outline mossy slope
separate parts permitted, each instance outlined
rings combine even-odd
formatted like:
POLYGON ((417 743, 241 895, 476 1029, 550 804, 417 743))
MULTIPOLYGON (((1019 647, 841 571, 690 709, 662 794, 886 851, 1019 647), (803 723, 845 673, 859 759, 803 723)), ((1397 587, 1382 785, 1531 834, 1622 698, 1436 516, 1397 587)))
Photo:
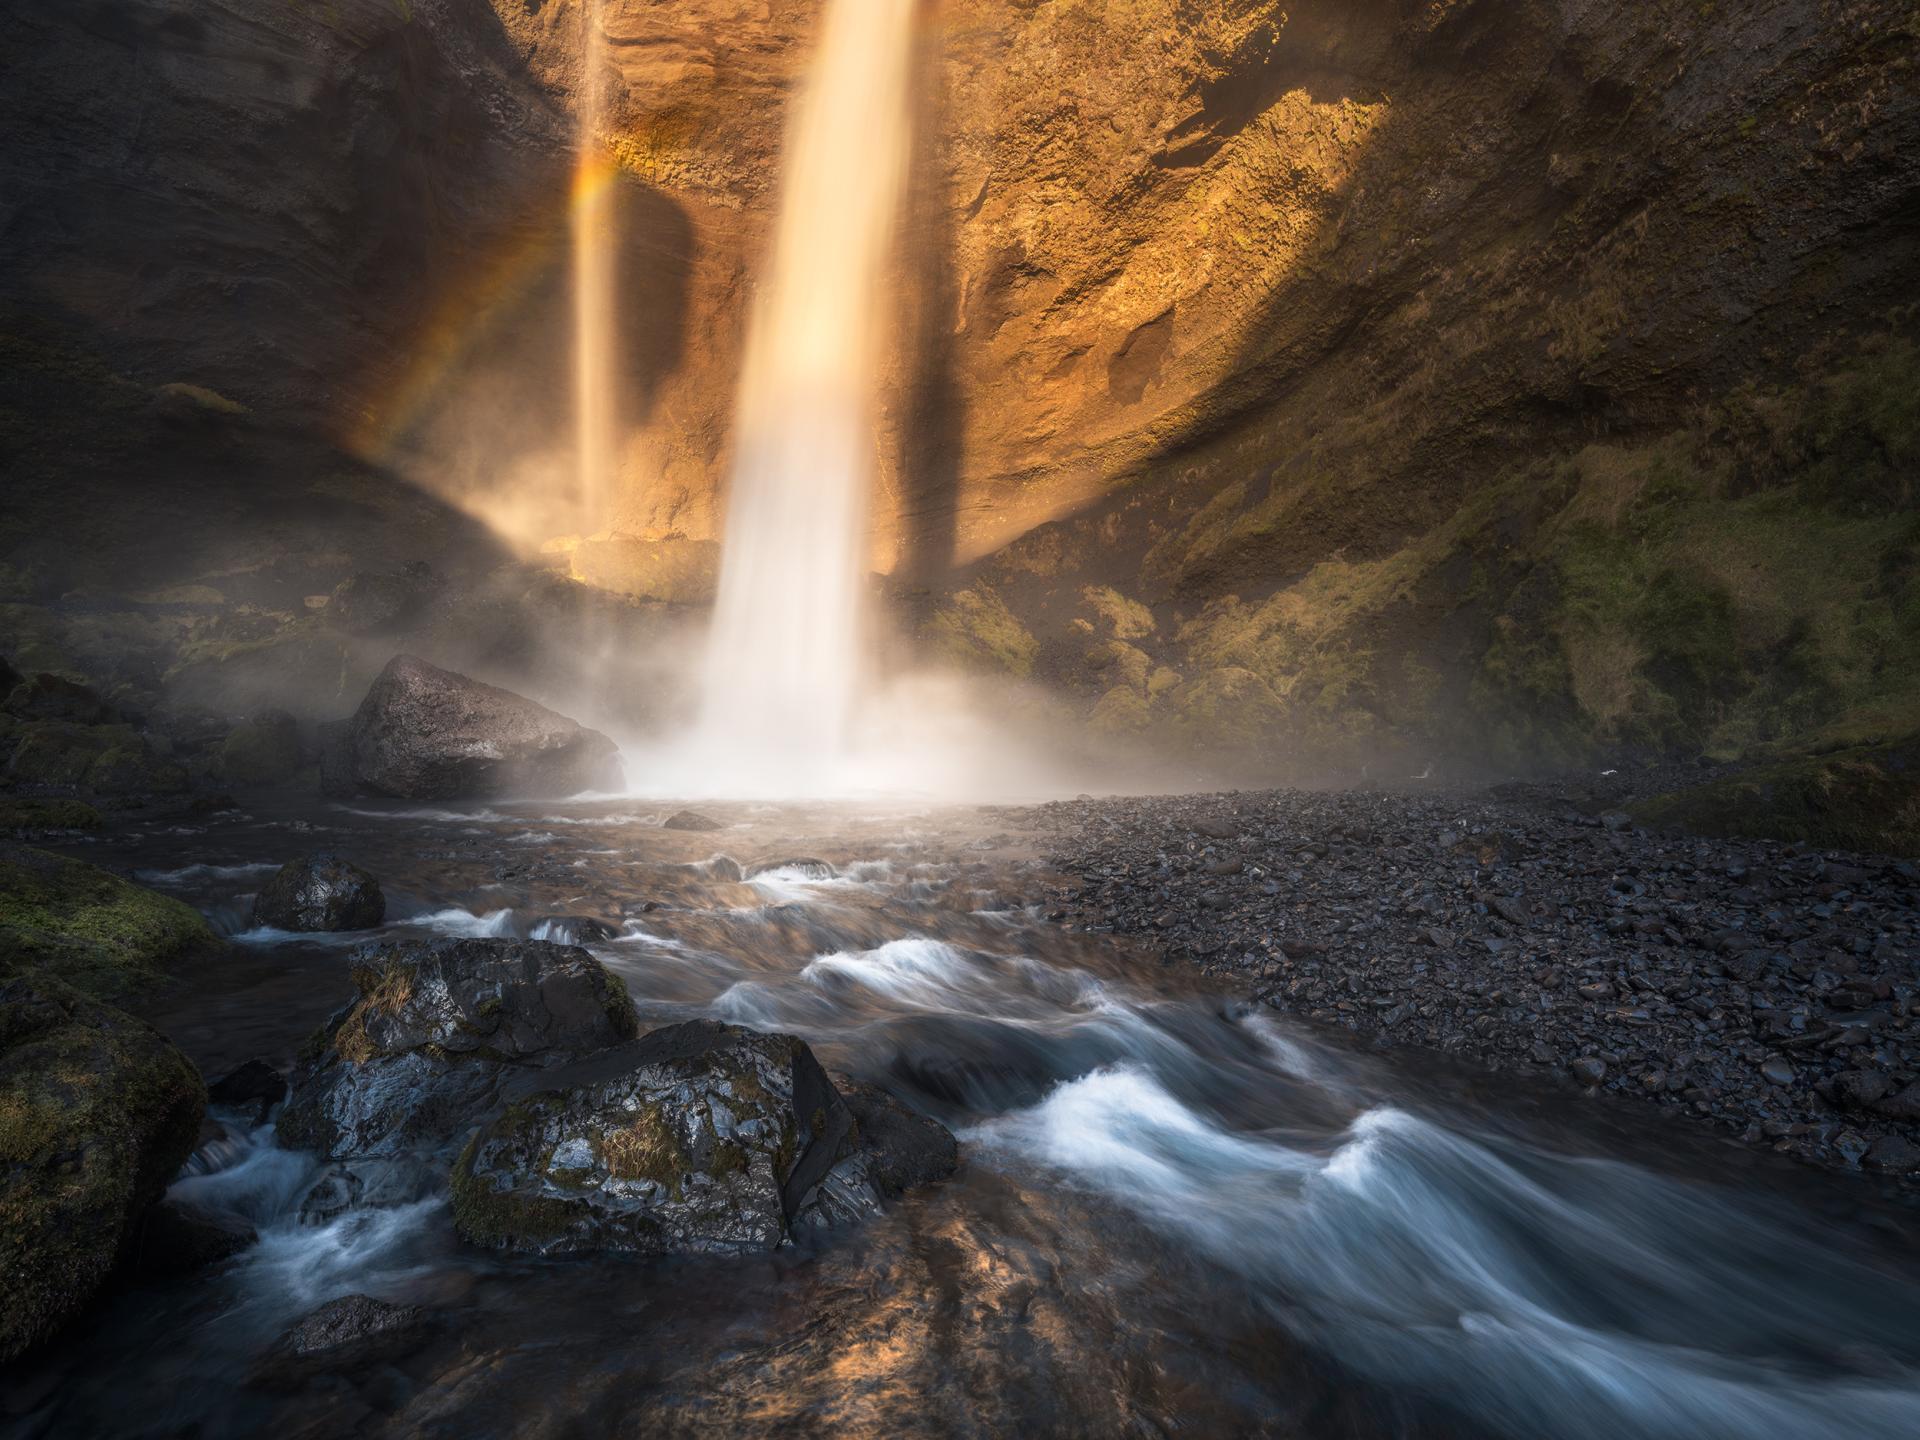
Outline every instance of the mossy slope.
POLYGON ((83 862, 20 845, 0 845, 0 959, 53 974, 86 992, 111 999, 162 978, 167 963, 214 938, 203 917, 184 903, 133 884, 83 862))

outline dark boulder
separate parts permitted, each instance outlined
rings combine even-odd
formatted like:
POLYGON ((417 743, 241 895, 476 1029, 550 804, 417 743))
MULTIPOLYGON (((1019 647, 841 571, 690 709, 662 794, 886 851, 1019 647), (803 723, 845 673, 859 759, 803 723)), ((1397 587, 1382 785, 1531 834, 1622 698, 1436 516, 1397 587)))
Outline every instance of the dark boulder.
POLYGON ((346 754, 354 785, 365 791, 403 799, 489 798, 514 795, 566 796, 590 789, 618 789, 623 780, 617 747, 605 736, 519 695, 403 655, 395 657, 376 679, 349 724, 346 754))
POLYGON ((698 812, 690 810, 680 810, 662 822, 662 829, 692 832, 713 832, 724 828, 722 823, 698 812))
POLYGON ((256 897, 252 916, 256 923, 288 931, 323 932, 370 929, 383 923, 386 902, 376 877, 358 866, 330 853, 317 853, 287 863, 270 879, 256 897))
POLYGON ((639 1029, 631 1000, 620 982, 584 950, 541 942, 486 939, 440 939, 366 948, 351 973, 359 995, 311 1040, 294 1072, 290 1097, 280 1116, 277 1133, 284 1142, 335 1159, 433 1156, 486 1116, 505 1076, 557 1063, 633 1038, 639 1029))
POLYGON ((51 721, 86 726, 117 724, 122 718, 117 711, 89 687, 44 671, 11 686, 3 705, 7 712, 25 721, 51 721))
POLYGON ((631 1043, 519 1082, 507 1092, 508 1107, 466 1147, 453 1171, 454 1217, 459 1233, 476 1244, 547 1254, 596 1252, 679 1253, 766 1251, 782 1245, 798 1227, 873 1214, 881 1202, 857 1145, 854 1117, 803 1041, 702 1019, 656 1031, 631 1043))
POLYGON ((211 1104, 247 1110, 252 1114, 256 1123, 263 1123, 273 1106, 285 1099, 287 1088, 287 1076, 264 1060, 249 1060, 208 1086, 208 1097, 211 1104))
POLYGON ((300 1319, 281 1336, 255 1370, 254 1383, 273 1387, 297 1385, 315 1375, 348 1373, 399 1360, 419 1349, 431 1337, 435 1323, 432 1313, 420 1307, 396 1305, 359 1294, 332 1299, 300 1319))
POLYGON ((861 1150, 868 1156, 870 1178, 881 1192, 890 1197, 949 1177, 958 1165, 958 1143, 946 1126, 913 1110, 878 1087, 842 1076, 835 1076, 836 1085, 856 1123, 861 1150))
POLYGON ((0 1274, 5 1277, 6 1303, 0 1307, 0 1362, 12 1359, 57 1329, 92 1297, 126 1249, 141 1217, 163 1192, 194 1146, 205 1110, 205 1090, 191 1062, 159 1033, 130 1015, 91 1000, 48 974, 14 974, 0 980, 0 1274))

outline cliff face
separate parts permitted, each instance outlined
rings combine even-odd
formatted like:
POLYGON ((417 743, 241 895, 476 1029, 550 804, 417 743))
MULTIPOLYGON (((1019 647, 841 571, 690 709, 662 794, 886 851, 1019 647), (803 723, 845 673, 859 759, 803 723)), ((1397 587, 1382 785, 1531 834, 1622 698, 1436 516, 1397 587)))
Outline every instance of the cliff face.
MULTIPOLYGON (((1904 0, 1210 0, 925 0, 915 186, 894 281, 902 306, 885 399, 874 553, 922 637, 973 665, 1052 679, 1096 725, 1212 748, 1520 748, 1550 758, 1628 742, 1741 748, 1809 732, 1817 714, 1906 714, 1903 516, 1914 459, 1905 331, 1917 261, 1920 28, 1904 0)), ((611 148, 621 164, 624 482, 614 515, 582 518, 566 508, 566 209, 584 16, 577 0, 357 0, 257 9, 214 0, 109 0, 15 9, 0 90, 9 132, 1 298, 21 329, 84 349, 139 386, 185 381, 253 407, 255 423, 310 426, 365 474, 452 498, 522 540, 598 523, 640 540, 718 536, 733 375, 776 193, 780 128, 819 8, 813 0, 602 0, 611 148)))

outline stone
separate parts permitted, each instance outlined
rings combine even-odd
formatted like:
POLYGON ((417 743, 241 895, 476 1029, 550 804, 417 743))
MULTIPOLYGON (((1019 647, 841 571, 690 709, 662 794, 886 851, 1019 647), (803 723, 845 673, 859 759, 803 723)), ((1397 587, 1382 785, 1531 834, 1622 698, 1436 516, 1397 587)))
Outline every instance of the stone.
POLYGON ((522 696, 431 665, 415 656, 401 655, 388 662, 350 721, 347 742, 350 770, 357 788, 393 798, 429 800, 518 796, 563 797, 591 789, 616 790, 624 784, 618 751, 610 739, 522 696))
POLYGON ((429 567, 417 562, 396 573, 358 573, 341 582, 334 590, 324 613, 329 627, 354 636, 370 636, 395 632, 417 617, 439 586, 429 567))
POLYGON ((172 962, 215 940, 203 916, 184 903, 122 879, 87 863, 20 845, 0 844, 0 954, 58 975, 87 993, 112 999, 162 979, 172 962))
POLYGON ((1920 1147, 1898 1133, 1889 1132, 1875 1139, 1867 1151, 1863 1163, 1870 1168, 1891 1173, 1905 1175, 1920 1172, 1920 1147))
POLYGON ((585 950, 543 942, 496 939, 436 939, 364 947, 351 972, 358 995, 308 1042, 293 1073, 290 1098, 280 1113, 277 1132, 284 1143, 334 1158, 432 1157, 486 1114, 508 1074, 557 1064, 629 1039, 639 1032, 632 1001, 619 981, 585 950))
POLYGON ((39 673, 14 685, 7 694, 4 703, 4 711, 24 721, 51 721, 84 726, 116 725, 122 718, 117 711, 89 687, 50 673, 39 673))
POLYGON ((146 1210, 158 1200, 195 1145, 205 1110, 205 1090, 188 1059, 150 1025, 89 998, 49 974, 17 973, 0 977, 0 1275, 6 1276, 6 1303, 0 1306, 0 1362, 11 1360, 54 1333, 93 1297, 125 1250, 146 1210))
POLYGON ((1590 1087, 1599 1085, 1606 1079, 1607 1065, 1596 1057, 1584 1056, 1574 1060, 1570 1067, 1571 1074, 1578 1083, 1590 1087))
POLYGON ((1887 1095, 1891 1083, 1884 1072, 1867 1070, 1851 1070, 1834 1077, 1833 1086, 1836 1101, 1845 1108, 1857 1110, 1870 1108, 1887 1095))
POLYGON ((286 1097, 287 1075, 265 1061, 254 1058, 209 1084, 208 1097, 211 1104, 250 1111, 256 1124, 264 1122, 271 1109, 286 1097))
POLYGON ((361 930, 379 926, 385 918, 385 899, 375 876, 335 854, 320 852, 288 862, 262 887, 254 902, 253 919, 257 924, 290 931, 307 933, 361 930))
POLYGON ((1761 1075, 1771 1084, 1777 1086, 1785 1086, 1794 1082, 1796 1073, 1791 1063, 1782 1057, 1775 1056, 1764 1061, 1760 1067, 1761 1075))
POLYGON ((504 1112, 468 1144, 453 1171, 454 1217, 464 1239, 491 1247, 551 1255, 610 1251, 654 1254, 766 1252, 784 1244, 807 1207, 824 1204, 838 1221, 877 1211, 880 1197, 856 1151, 855 1118, 807 1046, 796 1037, 703 1020, 682 1023, 518 1084, 504 1112))
POLYGON ((691 810, 680 810, 662 822, 662 829, 696 832, 710 832, 724 829, 722 823, 707 816, 691 810))
POLYGON ((913 1110, 877 1086, 836 1074, 833 1081, 856 1122, 859 1145, 868 1158, 870 1177, 883 1194, 894 1197, 912 1189, 948 1178, 958 1166, 958 1144, 952 1133, 938 1122, 913 1110))
POLYGON ((420 1348, 431 1337, 436 1324, 434 1316, 422 1307, 397 1305, 358 1293, 330 1300, 301 1318, 278 1339, 253 1373, 255 1382, 272 1387, 294 1386, 318 1374, 351 1372, 402 1359, 420 1348))

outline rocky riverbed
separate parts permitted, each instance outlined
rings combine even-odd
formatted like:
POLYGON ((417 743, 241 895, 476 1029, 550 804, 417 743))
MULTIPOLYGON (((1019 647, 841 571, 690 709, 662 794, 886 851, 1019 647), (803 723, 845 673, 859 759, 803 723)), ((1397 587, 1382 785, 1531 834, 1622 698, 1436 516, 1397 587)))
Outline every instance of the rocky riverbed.
POLYGON ((1053 894, 1057 916, 1081 927, 1152 938, 1170 963, 1228 979, 1274 1009, 1359 1032, 1383 1048, 1425 1047, 1508 1071, 1643 1100, 1815 1164, 1868 1170, 1920 1183, 1920 868, 1911 862, 1765 842, 1721 841, 1647 832, 1623 808, 1646 786, 1610 776, 1596 783, 1508 784, 1487 789, 1241 793, 1069 802, 1042 807, 1056 866, 1076 881, 1053 894))

